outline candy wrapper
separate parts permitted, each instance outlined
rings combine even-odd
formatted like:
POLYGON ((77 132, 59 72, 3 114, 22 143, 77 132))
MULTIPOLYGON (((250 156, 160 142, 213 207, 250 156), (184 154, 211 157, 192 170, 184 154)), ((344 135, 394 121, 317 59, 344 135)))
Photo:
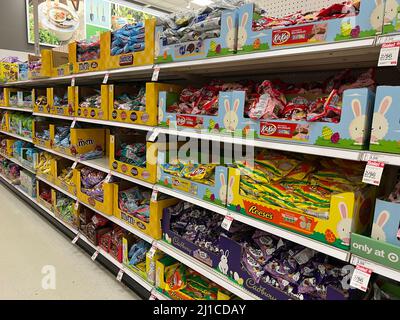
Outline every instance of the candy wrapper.
POLYGON ((78 42, 77 43, 77 60, 78 62, 82 62, 92 60, 98 60, 100 57, 100 41, 98 40, 93 42, 89 42, 85 40, 82 41, 78 42))
POLYGON ((82 108, 95 108, 100 109, 101 107, 101 95, 99 90, 96 90, 97 94, 91 95, 93 96, 82 97, 80 100, 79 106, 82 108))
POLYGON ((150 214, 149 210, 150 204, 151 192, 146 190, 142 190, 138 187, 132 187, 132 188, 119 192, 118 197, 118 201, 120 210, 127 213, 132 214, 141 220, 147 223, 149 222, 150 214))
POLYGON ((111 33, 111 55, 113 56, 118 55, 124 53, 129 53, 133 52, 142 51, 145 49, 144 40, 145 42, 145 30, 143 22, 140 22, 135 24, 129 24, 125 25, 121 28, 111 33))
POLYGON ((140 87, 138 91, 133 94, 131 93, 123 93, 117 96, 114 101, 114 109, 118 110, 137 111, 145 111, 146 104, 145 93, 146 95, 145 87, 140 87))
POLYGON ((103 202, 104 193, 103 186, 104 181, 107 175, 106 173, 87 167, 81 168, 81 186, 82 184, 81 192, 95 199, 100 202, 103 202))
POLYGON ((117 150, 116 155, 116 159, 119 161, 127 163, 132 165, 141 167, 145 167, 146 163, 146 144, 144 143, 139 143, 129 144, 123 143, 122 145, 121 143, 119 150, 117 150))

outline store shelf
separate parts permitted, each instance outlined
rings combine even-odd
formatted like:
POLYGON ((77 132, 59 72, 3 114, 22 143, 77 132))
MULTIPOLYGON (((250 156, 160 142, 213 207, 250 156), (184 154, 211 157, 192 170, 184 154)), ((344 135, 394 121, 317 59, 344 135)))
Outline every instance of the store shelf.
POLYGON ((14 107, 12 107, 0 106, 0 109, 16 111, 31 113, 33 112, 33 109, 31 108, 14 107))
POLYGON ((42 177, 38 175, 37 174, 36 178, 41 181, 45 183, 51 187, 55 189, 64 194, 70 198, 74 200, 77 200, 77 197, 73 195, 67 191, 61 188, 53 183, 50 182, 42 177))
POLYGON ((219 285, 243 299, 250 300, 260 300, 260 298, 254 295, 240 286, 235 284, 217 271, 184 253, 163 241, 158 241, 157 248, 184 264, 190 268, 198 272, 209 279, 215 283, 219 285))
POLYGON ((212 211, 218 213, 222 215, 226 215, 227 214, 227 210, 226 208, 215 205, 209 202, 194 198, 189 195, 182 192, 176 191, 166 187, 159 185, 154 185, 153 189, 176 198, 183 200, 187 202, 192 203, 199 206, 212 211))
POLYGON ((95 124, 111 126, 124 128, 135 129, 133 130, 154 131, 154 127, 147 126, 143 125, 132 124, 120 122, 105 120, 92 119, 79 117, 75 117, 76 121, 80 122, 91 123, 95 124))
POLYGON ((400 154, 392 154, 375 152, 369 151, 367 151, 363 153, 361 161, 369 161, 369 160, 382 162, 388 165, 400 166, 400 154))
POLYGON ((266 232, 288 240, 302 245, 304 246, 344 261, 349 261, 350 257, 350 252, 345 250, 340 249, 306 237, 273 225, 263 222, 260 220, 256 219, 240 214, 230 211, 231 216, 236 220, 253 227, 262 230, 266 232))
POLYGON ((355 266, 357 265, 361 265, 366 267, 372 270, 373 272, 386 277, 400 282, 400 271, 389 268, 382 265, 366 259, 360 257, 356 255, 352 255, 351 258, 350 262, 355 266))
POLYGON ((42 113, 33 113, 33 116, 44 117, 53 118, 58 119, 71 120, 71 121, 75 119, 74 118, 73 116, 65 116, 57 115, 42 113))
POLYGON ((357 161, 361 160, 362 155, 362 151, 317 146, 297 143, 283 142, 277 142, 269 140, 254 139, 250 139, 235 137, 213 134, 206 132, 194 132, 182 130, 174 130, 166 128, 158 128, 158 133, 185 137, 220 142, 231 144, 239 144, 247 146, 263 148, 283 151, 287 151, 307 154, 338 158, 357 161))
POLYGON ((11 161, 19 166, 24 169, 34 174, 36 174, 36 170, 23 164, 18 160, 5 154, 1 152, 0 151, 0 156, 1 156, 11 161))
POLYGON ((79 238, 81 239, 95 250, 97 251, 104 257, 112 263, 119 269, 124 271, 124 273, 138 283, 144 288, 149 291, 153 290, 153 286, 148 282, 118 261, 108 253, 106 251, 99 247, 94 245, 92 242, 87 239, 87 237, 79 233, 79 238))
POLYGON ((154 184, 138 179, 128 176, 124 174, 118 173, 120 172, 111 171, 112 176, 120 178, 124 180, 126 180, 145 187, 153 189, 154 185, 154 184))
POLYGON ((61 157, 64 158, 74 161, 78 161, 77 160, 75 157, 58 152, 52 149, 46 148, 42 146, 36 145, 34 146, 39 149, 47 152, 61 157))
POLYGON ((90 160, 83 160, 76 159, 79 163, 93 168, 103 172, 110 173, 109 163, 109 159, 105 157, 102 158, 90 160))
POLYGON ((156 240, 154 239, 148 235, 130 226, 121 220, 112 215, 108 215, 102 212, 83 202, 78 199, 78 202, 82 205, 90 209, 106 218, 111 221, 117 225, 130 232, 149 243, 152 243, 156 240))
POLYGON ((0 130, 0 133, 2 133, 9 136, 13 137, 20 140, 26 141, 32 143, 33 143, 33 142, 32 138, 29 138, 23 137, 19 135, 12 133, 11 133, 7 131, 0 130))
POLYGON ((157 299, 158 300, 164 301, 169 300, 173 300, 171 299, 156 289, 154 289, 151 291, 151 295, 157 299))

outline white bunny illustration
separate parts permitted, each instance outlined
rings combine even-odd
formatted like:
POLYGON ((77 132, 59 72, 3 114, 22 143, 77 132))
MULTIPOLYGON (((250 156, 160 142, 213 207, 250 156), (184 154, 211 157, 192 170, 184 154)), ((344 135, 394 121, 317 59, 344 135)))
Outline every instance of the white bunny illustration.
POLYGON ((354 116, 354 118, 350 124, 349 129, 350 136, 354 141, 354 145, 362 145, 364 141, 365 133, 366 115, 363 115, 361 109, 361 103, 358 99, 354 99, 352 102, 352 108, 354 116))
POLYGON ((339 209, 342 219, 338 222, 337 227, 337 231, 341 240, 343 245, 349 245, 350 243, 350 236, 352 224, 352 220, 353 219, 349 218, 348 211, 346 204, 344 202, 340 202, 342 203, 339 203, 339 209))
POLYGON ((229 251, 227 250, 224 252, 221 248, 221 256, 220 261, 218 265, 218 269, 225 275, 227 275, 229 270, 228 261, 229 251))
POLYGON ((158 124, 161 124, 164 118, 164 114, 163 110, 164 106, 164 99, 160 99, 159 101, 158 114, 158 124))
POLYGON ((247 36, 246 26, 249 16, 248 12, 245 12, 242 16, 242 18, 238 27, 238 41, 237 39, 238 46, 238 50, 242 50, 247 40, 248 34, 247 36))
POLYGON ((384 22, 385 26, 387 24, 391 24, 396 17, 397 16, 397 12, 399 5, 397 1, 395 0, 386 0, 385 9, 384 22))
POLYGON ((219 195, 220 199, 223 204, 226 204, 227 198, 227 187, 225 179, 225 177, 224 173, 220 173, 220 177, 221 187, 219 191, 219 195))
POLYGON ((227 48, 231 51, 233 51, 235 50, 236 30, 233 25, 233 20, 232 16, 228 16, 227 19, 227 23, 228 31, 226 37, 226 44, 227 48))
POLYGON ((235 179, 233 175, 229 180, 227 196, 227 204, 229 204, 233 203, 234 198, 233 185, 235 179))
POLYGON ((388 211, 384 210, 379 215, 377 221, 373 223, 371 235, 372 238, 381 241, 386 241, 386 236, 385 232, 383 228, 385 224, 386 224, 390 217, 390 215, 388 211))
POLYGON ((230 109, 230 104, 228 99, 224 99, 224 104, 226 113, 223 120, 224 124, 225 130, 229 132, 235 132, 236 129, 239 123, 237 112, 239 105, 240 101, 241 100, 237 99, 234 101, 233 110, 230 109))
POLYGON ((382 29, 383 25, 384 17, 384 0, 375 0, 376 6, 372 13, 370 17, 370 22, 373 29, 378 31, 382 29))
POLYGON ((386 113, 391 105, 393 100, 391 96, 385 96, 381 101, 378 111, 374 113, 371 131, 371 138, 370 143, 373 144, 379 144, 379 140, 381 140, 385 137, 388 132, 389 126, 389 124, 385 116, 386 113))
POLYGON ((154 51, 155 58, 159 57, 160 55, 160 43, 161 33, 162 32, 158 31, 157 30, 155 38, 154 51))

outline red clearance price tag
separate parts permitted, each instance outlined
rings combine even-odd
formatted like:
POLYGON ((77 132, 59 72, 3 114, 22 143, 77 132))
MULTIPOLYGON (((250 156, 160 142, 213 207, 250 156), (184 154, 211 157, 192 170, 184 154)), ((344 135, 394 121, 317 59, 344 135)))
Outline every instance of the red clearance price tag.
POLYGON ((350 284, 350 286, 366 292, 368 288, 369 279, 370 279, 372 272, 372 270, 366 267, 359 265, 357 265, 355 270, 354 270, 352 278, 350 284))
POLYGON ((362 182, 374 185, 379 186, 381 178, 383 173, 384 167, 385 164, 383 162, 373 161, 369 160, 367 164, 364 173, 362 182))
POLYGON ((391 66, 397 66, 400 47, 400 42, 398 41, 396 42, 384 43, 381 48, 380 53, 378 64, 378 67, 391 66))

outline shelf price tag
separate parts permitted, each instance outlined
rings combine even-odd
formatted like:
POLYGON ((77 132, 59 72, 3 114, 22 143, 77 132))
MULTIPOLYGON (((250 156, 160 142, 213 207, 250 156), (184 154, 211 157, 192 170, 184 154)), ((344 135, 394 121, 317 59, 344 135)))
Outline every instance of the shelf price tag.
POLYGON ((397 66, 398 62, 398 58, 400 49, 400 41, 395 42, 385 43, 384 43, 381 48, 379 57, 378 66, 378 67, 393 66, 397 66))
POLYGON ((222 228, 228 231, 229 231, 229 230, 234 219, 231 213, 230 212, 229 210, 223 221, 221 225, 222 228))
POLYGON ((95 261, 99 254, 99 251, 95 251, 92 256, 91 258, 93 262, 94 261, 95 261))
POLYGON ((157 297, 156 296, 152 291, 151 294, 149 298, 149 300, 157 300, 157 297))
POLYGON ((356 288, 365 292, 367 291, 369 280, 371 276, 372 272, 372 270, 368 268, 361 265, 357 265, 353 273, 353 274, 352 278, 350 282, 350 286, 356 288))
POLYGON ((155 128, 152 132, 148 139, 149 142, 154 142, 158 136, 159 134, 159 128, 155 128))
POLYGON ((158 190, 153 190, 151 197, 151 201, 153 202, 157 202, 158 192, 158 190))
POLYGON ((80 236, 79 233, 78 233, 75 238, 71 241, 72 243, 73 244, 77 244, 75 243, 79 240, 80 236))
POLYGON ((159 74, 160 70, 160 66, 158 65, 154 65, 153 70, 152 78, 151 81, 158 81, 159 74))
POLYGON ((104 181, 105 182, 107 183, 110 182, 112 176, 111 172, 109 172, 104 181))
POLYGON ((384 163, 382 162, 375 161, 369 160, 366 166, 363 177, 362 182, 374 185, 379 186, 383 172, 384 168, 384 163))
POLYGON ((75 211, 77 211, 79 207, 79 203, 80 202, 76 201, 74 207, 75 211))
POLYGON ((123 273, 124 275, 124 270, 120 269, 117 275, 116 279, 119 283, 120 282, 122 281, 123 273))
POLYGON ((150 260, 153 259, 154 256, 156 252, 157 248, 157 243, 155 240, 152 244, 152 246, 148 252, 148 256, 150 260))
POLYGON ((73 169, 75 169, 78 163, 75 161, 71 167, 73 169))
POLYGON ((71 124, 71 128, 74 128, 76 123, 76 119, 74 119, 71 124))
POLYGON ((75 85, 75 77, 72 77, 71 80, 71 87, 74 87, 75 85))
POLYGON ((109 77, 109 73, 106 73, 105 75, 102 83, 105 84, 107 84, 109 77))

